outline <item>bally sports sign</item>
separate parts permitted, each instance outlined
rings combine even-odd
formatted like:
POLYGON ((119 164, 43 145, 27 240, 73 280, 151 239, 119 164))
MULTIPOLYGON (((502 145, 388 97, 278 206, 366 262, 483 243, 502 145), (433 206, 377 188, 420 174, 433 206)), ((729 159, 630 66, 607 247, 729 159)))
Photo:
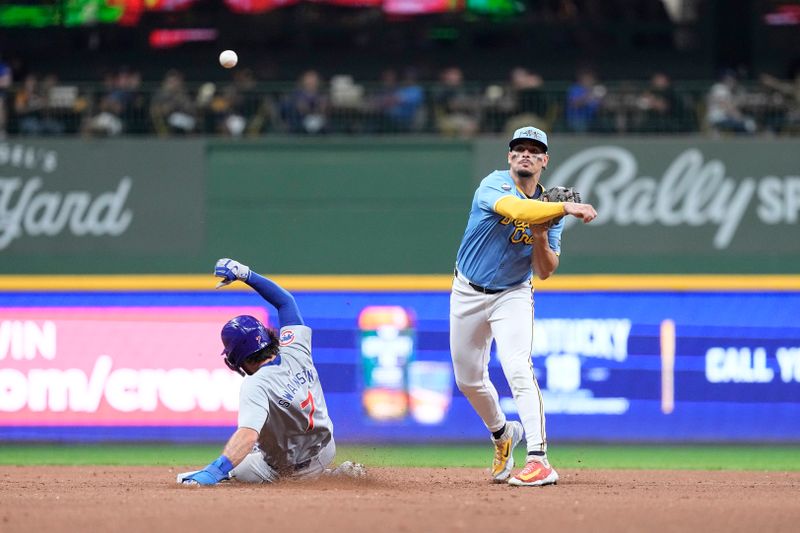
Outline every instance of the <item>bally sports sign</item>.
MULTIPOLYGON (((583 150, 573 155, 558 166, 548 181, 552 184, 576 187, 587 201, 592 202, 600 214, 594 225, 637 226, 661 226, 665 228, 706 226, 715 228, 711 244, 716 250, 728 249, 749 212, 758 224, 763 226, 794 225, 800 220, 800 175, 779 175, 765 173, 755 176, 732 177, 731 174, 740 170, 727 168, 724 160, 706 156, 701 150, 694 148, 686 149, 669 161, 660 176, 642 175, 640 167, 652 164, 645 158, 637 158, 635 153, 623 147, 604 145, 583 150)), ((572 226, 576 219, 568 218, 567 223, 572 226)))
POLYGON ((165 308, 101 307, 95 308, 5 308, 0 311, 0 425, 235 425, 241 377, 227 369, 222 362, 219 330, 233 316, 244 313, 267 319, 263 308, 222 307, 202 308, 174 307, 165 308))

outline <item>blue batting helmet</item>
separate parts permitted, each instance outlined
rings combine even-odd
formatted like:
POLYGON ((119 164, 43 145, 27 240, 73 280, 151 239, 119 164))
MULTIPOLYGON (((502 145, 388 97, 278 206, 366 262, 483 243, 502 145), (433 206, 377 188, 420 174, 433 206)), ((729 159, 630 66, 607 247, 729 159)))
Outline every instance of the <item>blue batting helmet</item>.
POLYGON ((222 329, 221 336, 224 347, 223 353, 226 365, 232 370, 244 375, 241 366, 247 357, 268 346, 271 340, 271 336, 262 322, 250 315, 240 315, 228 321, 222 329))

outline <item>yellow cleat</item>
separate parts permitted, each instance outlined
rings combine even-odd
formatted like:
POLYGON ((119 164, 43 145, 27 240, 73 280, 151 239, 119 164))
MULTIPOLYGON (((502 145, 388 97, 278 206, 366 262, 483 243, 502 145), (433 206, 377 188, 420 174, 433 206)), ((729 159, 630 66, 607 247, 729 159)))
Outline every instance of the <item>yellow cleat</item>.
POLYGON ((495 448, 495 454, 492 466, 492 478, 493 482, 498 483, 506 482, 508 479, 514 466, 513 450, 518 443, 522 440, 524 432, 523 428, 520 422, 514 421, 506 423, 506 428, 503 435, 498 439, 491 438, 495 448))

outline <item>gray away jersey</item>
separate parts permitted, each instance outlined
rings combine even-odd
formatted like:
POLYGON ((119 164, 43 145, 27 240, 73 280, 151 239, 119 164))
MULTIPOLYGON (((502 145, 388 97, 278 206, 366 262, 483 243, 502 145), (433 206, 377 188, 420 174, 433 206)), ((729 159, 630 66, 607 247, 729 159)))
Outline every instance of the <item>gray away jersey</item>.
POLYGON ((280 350, 277 359, 263 365, 255 374, 246 377, 241 385, 238 426, 251 428, 259 432, 258 442, 268 464, 278 471, 290 470, 315 456, 332 439, 333 425, 329 417, 323 393, 311 355, 311 328, 301 325, 290 325, 280 329, 280 350))

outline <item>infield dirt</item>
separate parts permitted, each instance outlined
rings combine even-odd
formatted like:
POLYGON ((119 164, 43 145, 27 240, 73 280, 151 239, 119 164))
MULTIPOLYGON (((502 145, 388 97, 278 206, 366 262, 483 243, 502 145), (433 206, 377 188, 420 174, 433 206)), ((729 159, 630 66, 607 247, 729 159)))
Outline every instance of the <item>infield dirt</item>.
POLYGON ((636 470, 563 470, 558 486, 535 488, 490 484, 485 470, 470 468, 371 468, 366 480, 319 480, 314 482, 253 486, 231 483, 213 487, 182 487, 175 484, 175 473, 189 469, 160 467, 24 467, 4 466, 0 468, 0 530, 4 533, 37 531, 58 532, 237 532, 327 533, 340 532, 481 532, 502 531, 671 532, 795 532, 800 524, 800 472, 658 471, 636 470))

